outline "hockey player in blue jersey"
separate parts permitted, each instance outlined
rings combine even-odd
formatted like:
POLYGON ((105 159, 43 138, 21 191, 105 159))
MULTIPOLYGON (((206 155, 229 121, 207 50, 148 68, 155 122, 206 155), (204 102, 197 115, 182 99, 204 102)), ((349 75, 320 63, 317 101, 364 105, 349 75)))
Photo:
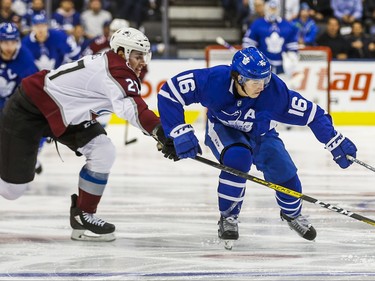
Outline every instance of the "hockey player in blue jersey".
POLYGON ((15 89, 20 83, 23 78, 38 71, 31 54, 28 49, 21 45, 20 40, 20 34, 18 29, 14 23, 1 23, 0 26, 0 112, 1 112, 6 102, 13 93, 15 89))
MULTIPOLYGON (((247 173, 253 163, 259 171, 263 172, 265 180, 284 186, 298 192, 302 192, 302 187, 297 173, 297 169, 278 134, 275 128, 277 122, 310 127, 315 136, 333 156, 334 161, 342 168, 346 168, 353 163, 347 159, 346 155, 356 156, 356 146, 347 138, 335 130, 330 116, 320 107, 289 88, 276 74, 272 73, 270 64, 265 56, 254 46, 235 52, 231 66, 223 65, 208 68, 185 71, 168 80, 162 87, 158 94, 158 107, 164 132, 171 140, 163 148, 164 156, 169 158, 169 149, 174 147, 179 158, 193 158, 202 151, 192 125, 184 123, 184 107, 193 103, 199 103, 207 108, 207 122, 205 142, 220 163, 247 173)), ((219 176, 218 191, 218 202, 220 213, 218 236, 224 240, 237 240, 239 236, 237 221, 244 198, 246 179, 222 171, 219 176)), ((308 240, 315 240, 316 232, 312 224, 301 214, 303 201, 276 191, 276 200, 280 208, 281 218, 302 237, 308 240)))
POLYGON ((32 32, 27 36, 22 39, 22 44, 30 50, 34 57, 34 61, 40 70, 46 69, 49 70, 55 69, 64 63, 70 62, 78 59, 80 54, 80 47, 76 43, 73 37, 69 36, 62 30, 49 29, 47 18, 42 14, 33 15, 32 22, 32 32))
POLYGON ((279 0, 270 0, 265 5, 265 16, 254 21, 244 35, 243 40, 242 47, 245 48, 252 46, 257 47, 268 59, 272 67, 272 71, 277 74, 281 74, 285 73, 285 77, 287 80, 291 79, 298 62, 298 29, 291 23, 279 16, 280 8, 279 0))

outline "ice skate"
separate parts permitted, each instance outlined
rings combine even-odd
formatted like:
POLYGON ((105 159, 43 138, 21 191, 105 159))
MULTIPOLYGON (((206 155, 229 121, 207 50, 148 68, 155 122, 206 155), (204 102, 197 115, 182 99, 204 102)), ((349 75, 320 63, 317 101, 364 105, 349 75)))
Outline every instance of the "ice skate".
POLYGON ((75 193, 71 197, 70 220, 70 224, 73 229, 71 236, 71 240, 92 241, 107 242, 115 240, 115 234, 114 236, 115 226, 112 224, 108 223, 101 219, 96 217, 92 214, 84 212, 77 207, 76 202, 78 197, 75 193))
POLYGON ((302 215, 301 214, 295 218, 288 217, 288 216, 284 214, 282 213, 284 212, 280 211, 280 216, 283 221, 286 220, 290 228, 291 229, 297 232, 297 234, 304 238, 308 240, 314 240, 317 234, 315 229, 309 221, 302 215))
POLYGON ((219 227, 218 232, 218 236, 223 242, 224 240, 224 245, 225 249, 230 250, 232 249, 235 240, 238 240, 239 236, 238 229, 238 222, 237 217, 226 217, 221 216, 219 221, 218 222, 219 227))

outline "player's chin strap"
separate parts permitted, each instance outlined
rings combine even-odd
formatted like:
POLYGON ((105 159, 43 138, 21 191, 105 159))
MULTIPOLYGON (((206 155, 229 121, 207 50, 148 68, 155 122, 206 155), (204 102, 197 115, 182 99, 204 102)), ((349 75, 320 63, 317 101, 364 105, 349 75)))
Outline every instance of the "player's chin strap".
MULTIPOLYGON (((299 199, 318 205, 322 207, 338 213, 352 218, 365 223, 375 226, 375 221, 371 219, 356 213, 349 211, 337 206, 319 200, 314 198, 295 191, 268 181, 266 181, 238 170, 232 168, 210 160, 199 156, 197 156, 193 159, 195 160, 221 170, 229 173, 243 178, 250 181, 263 185, 267 187, 299 199)), ((354 160, 349 159, 353 162, 354 160)))
POLYGON ((359 160, 352 156, 348 155, 346 155, 346 158, 351 161, 356 163, 374 172, 375 172, 375 168, 368 164, 359 160))

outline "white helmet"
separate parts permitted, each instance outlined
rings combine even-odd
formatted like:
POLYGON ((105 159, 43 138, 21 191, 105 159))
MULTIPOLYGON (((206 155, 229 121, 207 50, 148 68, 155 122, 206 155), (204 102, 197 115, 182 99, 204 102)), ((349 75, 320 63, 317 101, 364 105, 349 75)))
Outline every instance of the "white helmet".
POLYGON ((120 47, 124 48, 125 56, 126 60, 129 60, 130 53, 134 50, 142 52, 144 56, 145 63, 147 64, 151 60, 151 56, 150 43, 147 37, 143 33, 136 29, 128 27, 124 28, 121 28, 114 32, 114 33, 111 37, 110 42, 110 46, 112 50, 117 51, 120 47))
POLYGON ((129 27, 129 22, 127 20, 118 18, 116 18, 112 20, 109 26, 109 28, 112 33, 116 31, 121 28, 124 28, 129 27))

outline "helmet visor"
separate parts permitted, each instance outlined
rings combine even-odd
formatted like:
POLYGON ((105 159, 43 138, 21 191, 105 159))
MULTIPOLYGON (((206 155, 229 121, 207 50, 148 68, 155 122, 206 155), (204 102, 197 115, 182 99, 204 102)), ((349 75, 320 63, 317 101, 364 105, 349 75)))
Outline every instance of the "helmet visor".
POLYGON ((126 59, 129 60, 133 59, 131 58, 138 60, 138 61, 142 60, 142 63, 147 64, 151 61, 152 54, 151 51, 147 52, 143 52, 138 50, 132 50, 129 56, 130 57, 126 59))
POLYGON ((269 83, 271 79, 271 72, 267 77, 263 78, 250 78, 242 76, 242 84, 249 84, 256 85, 263 84, 265 88, 269 83))
POLYGON ((144 59, 145 63, 148 65, 150 62, 152 57, 152 53, 150 49, 149 52, 142 52, 144 59))

